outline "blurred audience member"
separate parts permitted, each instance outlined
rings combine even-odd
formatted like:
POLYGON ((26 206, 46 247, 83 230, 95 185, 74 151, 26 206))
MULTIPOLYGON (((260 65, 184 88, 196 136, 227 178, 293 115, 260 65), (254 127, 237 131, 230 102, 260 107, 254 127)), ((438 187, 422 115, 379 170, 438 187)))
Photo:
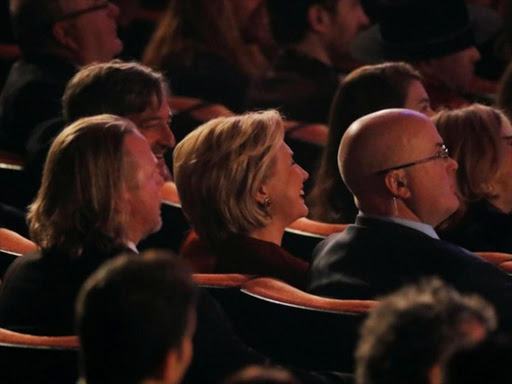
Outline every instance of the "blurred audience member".
POLYGON ((433 121, 451 154, 459 166, 456 176, 457 182, 457 192, 460 202, 459 210, 440 226, 440 234, 443 239, 450 241, 472 251, 494 251, 512 253, 512 242, 510 234, 512 229, 512 128, 508 119, 496 109, 480 105, 474 105, 462 109, 442 112, 434 117, 433 121))
POLYGON ((512 352, 512 341, 509 336, 499 334, 489 336, 487 339, 476 345, 459 350, 447 361, 443 370, 443 384, 480 384, 484 382, 487 384, 504 384, 510 382, 510 370, 509 363, 512 352))
POLYGON ((353 50, 354 56, 363 62, 372 63, 393 60, 400 60, 409 62, 415 66, 423 76, 427 92, 431 99, 433 110, 441 107, 454 108, 466 105, 470 102, 469 95, 474 78, 475 63, 480 59, 480 54, 475 45, 476 41, 481 42, 488 40, 498 31, 500 23, 493 19, 492 23, 479 12, 472 12, 470 17, 464 0, 422 0, 418 1, 398 0, 389 0, 382 3, 379 9, 379 22, 356 39, 353 50))
POLYGON ((258 366, 249 366, 236 373, 224 381, 224 384, 300 384, 300 382, 289 372, 283 369, 258 366))
POLYGON ((328 142, 324 150, 312 192, 308 197, 308 205, 310 209, 310 217, 315 220, 333 223, 353 223, 358 211, 352 195, 340 177, 337 157, 339 144, 344 133, 353 122, 366 114, 388 108, 405 108, 421 112, 427 115, 431 114, 429 98, 423 87, 419 73, 408 64, 398 62, 362 67, 349 74, 343 81, 336 94, 331 107, 328 142))
POLYGON ((167 103, 168 91, 166 81, 163 75, 137 63, 127 63, 116 60, 108 63, 89 65, 80 70, 68 83, 62 100, 64 119, 53 120, 38 127, 31 136, 28 144, 27 160, 25 169, 30 181, 31 190, 27 198, 30 202, 39 188, 43 166, 49 149, 55 137, 63 128, 66 123, 71 123, 80 118, 105 113, 109 113, 125 117, 133 122, 139 131, 147 140, 158 162, 159 169, 163 178, 167 180, 171 180, 171 174, 166 164, 165 157, 170 155, 169 151, 175 144, 174 136, 170 129, 171 113, 167 103))
POLYGON ((129 256, 121 256, 104 264, 88 279, 79 293, 76 312, 77 322, 80 344, 81 375, 88 384, 111 384, 115 383, 134 384, 152 383, 171 384, 180 383, 192 359, 193 352, 192 341, 195 329, 196 316, 195 303, 198 289, 190 276, 176 256, 163 252, 147 252, 136 258, 129 256))
POLYGON ((164 181, 158 171, 157 162, 146 140, 128 120, 111 115, 100 115, 79 120, 61 132, 52 145, 44 169, 42 184, 36 199, 30 208, 29 221, 31 238, 41 249, 17 259, 6 272, 0 291, 0 322, 1 326, 30 333, 56 335, 73 334, 73 310, 76 296, 84 280, 105 261, 123 251, 136 252, 136 244, 143 238, 159 229, 161 225, 160 208, 160 189, 164 181))
POLYGON ((496 328, 496 320, 493 308, 486 302, 477 296, 462 295, 437 280, 429 280, 414 286, 405 287, 399 291, 379 300, 379 304, 370 314, 361 329, 361 337, 355 353, 356 359, 356 384, 440 384, 442 365, 456 350, 480 341, 496 328))
POLYGON ((342 233, 331 236, 317 246, 310 269, 311 275, 310 288, 313 293, 340 298, 372 299, 429 276, 437 276, 461 291, 478 293, 495 305, 505 327, 512 327, 512 278, 502 270, 464 249, 445 241, 441 241, 433 228, 450 216, 459 206, 456 190, 455 172, 458 164, 451 158, 436 128, 427 116, 414 111, 399 109, 391 109, 370 114, 357 120, 348 128, 341 141, 338 158, 342 178, 353 195, 360 212, 354 225, 349 225, 342 233))
POLYGON ((220 103, 237 112, 241 111, 250 79, 261 75, 267 68, 267 61, 256 45, 245 42, 242 36, 241 26, 237 22, 232 5, 233 0, 173 0, 148 45, 143 57, 143 62, 147 65, 172 75, 172 89, 176 95, 200 98, 208 102, 220 103))
POLYGON ((13 65, 0 96, 0 141, 3 149, 23 154, 28 136, 38 123, 61 115, 61 100, 67 81, 77 72, 77 67, 94 62, 105 62, 110 60, 122 50, 122 44, 116 33, 116 20, 119 9, 108 1, 82 0, 10 0, 10 10, 14 33, 22 53, 22 58, 13 65))
POLYGON ((304 202, 303 183, 309 176, 293 159, 293 154, 283 140, 284 134, 282 117, 275 111, 258 112, 235 117, 215 119, 199 127, 178 144, 174 152, 174 175, 183 210, 199 237, 198 243, 216 258, 215 272, 224 273, 245 273, 279 277, 296 285, 303 285, 308 264, 290 254, 280 247, 285 228, 294 221, 306 215, 308 210, 304 202))
POLYGON ((284 50, 275 63, 273 73, 268 77, 256 83, 250 91, 248 105, 252 108, 278 108, 290 119, 307 122, 327 123, 329 107, 339 84, 339 63, 349 56, 350 44, 361 28, 367 25, 368 21, 359 0, 296 0, 291 7, 288 0, 266 0, 272 34, 275 40, 284 50))

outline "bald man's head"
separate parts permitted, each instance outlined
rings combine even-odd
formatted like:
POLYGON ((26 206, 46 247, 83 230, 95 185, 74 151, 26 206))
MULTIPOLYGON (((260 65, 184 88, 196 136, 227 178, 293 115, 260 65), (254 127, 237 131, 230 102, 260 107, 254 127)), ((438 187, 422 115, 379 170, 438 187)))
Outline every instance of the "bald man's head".
MULTIPOLYGON (((403 109, 388 109, 365 116, 355 121, 348 129, 342 139, 338 154, 338 163, 343 180, 362 206, 369 202, 372 207, 385 201, 390 202, 393 198, 400 199, 409 212, 404 216, 429 223, 438 220, 439 216, 449 215, 458 207, 458 201, 454 194, 453 172, 457 167, 455 162, 451 160, 442 163, 431 161, 445 158, 442 140, 429 118, 417 112, 403 109), (446 207, 431 215, 427 211, 433 204, 434 208, 438 203, 446 207), (429 161, 412 164, 427 159, 429 161), (434 189, 439 187, 441 194, 434 189)), ((390 210, 385 211, 368 212, 382 214, 390 210)))
POLYGON ((351 191, 356 194, 360 190, 365 188, 366 183, 380 170, 389 168, 415 160, 411 145, 418 140, 418 126, 434 127, 427 117, 417 112, 401 109, 388 109, 367 115, 355 121, 348 129, 342 139, 338 154, 339 169, 343 179, 351 191))

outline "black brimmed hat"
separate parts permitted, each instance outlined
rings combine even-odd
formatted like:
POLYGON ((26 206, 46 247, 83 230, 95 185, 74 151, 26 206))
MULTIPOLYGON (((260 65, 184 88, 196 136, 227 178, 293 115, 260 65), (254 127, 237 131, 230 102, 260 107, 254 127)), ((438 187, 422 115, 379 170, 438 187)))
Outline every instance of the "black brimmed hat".
POLYGON ((485 42, 497 33, 502 23, 498 13, 481 6, 466 5, 463 0, 389 0, 382 3, 379 7, 379 18, 378 23, 360 34, 354 42, 352 51, 354 58, 366 63, 375 63, 387 60, 399 60, 412 61, 440 57, 463 50, 473 45, 485 42))

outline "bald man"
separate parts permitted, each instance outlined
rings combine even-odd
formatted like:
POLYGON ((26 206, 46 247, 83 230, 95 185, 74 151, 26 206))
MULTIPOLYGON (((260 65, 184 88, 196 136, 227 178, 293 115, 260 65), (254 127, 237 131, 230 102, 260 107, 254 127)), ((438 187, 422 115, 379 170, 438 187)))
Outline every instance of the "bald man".
POLYGON ((455 172, 458 164, 450 157, 436 128, 427 117, 417 112, 400 109, 390 109, 370 114, 354 122, 343 136, 338 153, 338 162, 342 178, 353 194, 360 212, 354 225, 350 225, 345 231, 327 238, 315 249, 313 261, 310 268, 310 291, 319 295, 341 298, 362 299, 372 299, 395 290, 405 284, 415 282, 424 277, 436 275, 463 292, 477 292, 495 304, 505 323, 512 324, 512 278, 496 267, 462 248, 440 240, 433 228, 444 220, 457 209, 459 203, 455 193, 455 172))

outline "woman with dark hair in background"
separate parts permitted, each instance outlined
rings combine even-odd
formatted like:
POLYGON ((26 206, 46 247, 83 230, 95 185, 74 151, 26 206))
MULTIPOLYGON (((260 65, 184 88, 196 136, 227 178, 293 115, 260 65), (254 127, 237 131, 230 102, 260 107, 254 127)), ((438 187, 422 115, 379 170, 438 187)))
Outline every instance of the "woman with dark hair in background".
POLYGON ((367 114, 389 108, 406 108, 416 110, 427 115, 432 114, 429 99, 423 87, 419 73, 406 63, 396 62, 362 67, 349 74, 341 84, 333 101, 330 114, 328 142, 324 150, 312 192, 309 197, 310 217, 315 220, 332 223, 349 223, 353 222, 358 211, 351 193, 347 188, 342 180, 338 169, 337 160, 338 147, 343 135, 352 122, 367 114))

